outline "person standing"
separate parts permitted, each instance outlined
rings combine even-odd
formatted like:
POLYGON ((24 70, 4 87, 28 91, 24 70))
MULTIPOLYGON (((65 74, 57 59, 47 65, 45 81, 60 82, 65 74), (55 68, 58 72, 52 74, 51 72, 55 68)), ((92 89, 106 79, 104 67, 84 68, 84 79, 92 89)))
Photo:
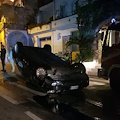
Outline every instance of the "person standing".
POLYGON ((6 72, 5 60, 6 50, 4 46, 5 45, 1 45, 1 56, 2 68, 4 68, 0 71, 6 72))
POLYGON ((9 60, 12 66, 12 72, 16 71, 15 70, 14 62, 13 57, 13 55, 12 52, 13 54, 12 50, 12 46, 10 46, 8 54, 9 60))

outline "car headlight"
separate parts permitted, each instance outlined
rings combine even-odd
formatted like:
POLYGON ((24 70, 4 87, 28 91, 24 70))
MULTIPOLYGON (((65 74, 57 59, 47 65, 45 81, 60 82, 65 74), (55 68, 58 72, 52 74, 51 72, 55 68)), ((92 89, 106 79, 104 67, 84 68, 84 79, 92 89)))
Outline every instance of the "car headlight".
POLYGON ((55 81, 50 85, 55 86, 63 85, 64 84, 60 81, 55 81))
POLYGON ((47 75, 46 74, 46 70, 43 68, 38 68, 36 71, 37 78, 38 77, 47 75))

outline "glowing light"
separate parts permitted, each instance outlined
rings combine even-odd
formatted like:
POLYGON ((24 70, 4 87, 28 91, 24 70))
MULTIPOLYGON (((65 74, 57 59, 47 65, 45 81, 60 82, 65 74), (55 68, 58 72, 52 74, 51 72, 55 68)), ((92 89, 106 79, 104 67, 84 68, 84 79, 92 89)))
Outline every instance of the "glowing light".
POLYGON ((112 18, 111 22, 114 23, 116 22, 116 19, 114 18, 112 18))
POLYGON ((1 19, 1 22, 6 23, 6 17, 5 19, 4 14, 1 19))
POLYGON ((86 72, 92 74, 96 74, 97 76, 98 67, 101 68, 101 65, 95 60, 94 60, 90 62, 83 62, 84 65, 86 69, 86 72))
POLYGON ((91 71, 91 69, 95 68, 95 65, 96 67, 98 63, 96 63, 98 62, 94 60, 91 62, 83 62, 83 63, 87 70, 88 68, 88 71, 91 71))
POLYGON ((14 2, 14 0, 9 0, 12 2, 14 2))

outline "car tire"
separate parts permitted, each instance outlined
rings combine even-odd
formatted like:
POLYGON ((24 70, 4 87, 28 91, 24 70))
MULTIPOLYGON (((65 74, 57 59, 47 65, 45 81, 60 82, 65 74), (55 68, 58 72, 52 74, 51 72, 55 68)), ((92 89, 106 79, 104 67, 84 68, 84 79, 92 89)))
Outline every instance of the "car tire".
POLYGON ((81 63, 74 63, 74 65, 73 63, 71 67, 76 69, 80 68, 79 69, 83 70, 83 72, 86 72, 86 70, 85 66, 81 63))
POLYGON ((20 42, 17 42, 14 47, 14 51, 17 55, 18 54, 23 46, 24 45, 20 42))
POLYGON ((120 93, 120 69, 119 68, 115 68, 117 69, 112 70, 110 74, 110 86, 114 92, 119 93, 120 93))

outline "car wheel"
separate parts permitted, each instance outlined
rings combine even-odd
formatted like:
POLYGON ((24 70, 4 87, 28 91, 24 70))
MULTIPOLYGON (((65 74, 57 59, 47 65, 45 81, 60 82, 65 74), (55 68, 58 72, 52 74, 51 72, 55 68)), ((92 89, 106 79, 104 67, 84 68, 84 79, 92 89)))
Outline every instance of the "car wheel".
POLYGON ((115 68, 117 69, 112 70, 110 74, 110 86, 112 89, 114 91, 118 93, 120 93, 120 69, 119 68, 115 68))
POLYGON ((85 66, 81 63, 75 63, 73 64, 72 64, 71 68, 72 66, 72 68, 81 70, 82 72, 86 72, 86 70, 85 66))
POLYGON ((17 42, 14 47, 14 51, 17 55, 20 51, 20 50, 23 46, 24 45, 20 42, 17 42))

